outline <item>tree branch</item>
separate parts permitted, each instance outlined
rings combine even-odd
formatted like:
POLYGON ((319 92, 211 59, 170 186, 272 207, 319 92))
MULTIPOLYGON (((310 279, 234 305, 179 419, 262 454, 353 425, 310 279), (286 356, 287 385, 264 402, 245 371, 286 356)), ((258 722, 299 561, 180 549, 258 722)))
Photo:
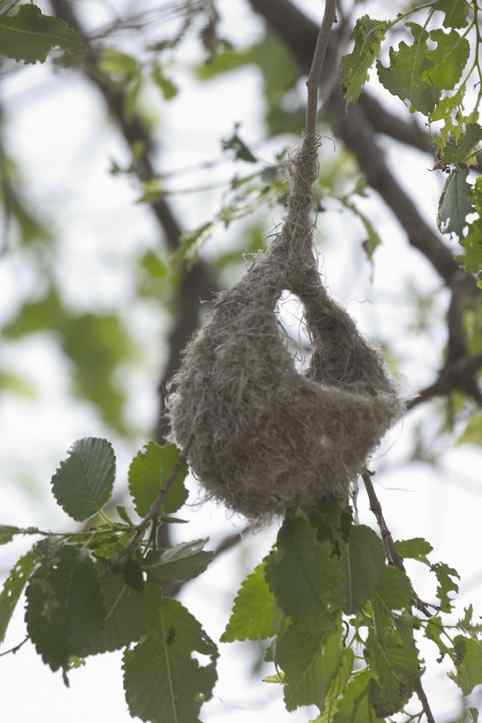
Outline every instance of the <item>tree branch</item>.
MULTIPOLYGON (((335 88, 325 106, 328 115, 336 133, 354 155, 369 184, 378 192, 406 232, 410 244, 424 255, 448 286, 459 268, 451 252, 442 242, 439 237, 426 222, 411 199, 400 185, 387 166, 383 151, 374 139, 375 131, 365 116, 361 105, 352 105, 347 109, 342 92, 335 88)), ((302 69, 308 71, 316 38, 316 25, 312 22, 288 0, 248 0, 256 12, 262 15, 291 51, 302 69)), ((334 71, 334 50, 328 50, 327 74, 334 71)))
MULTIPOLYGON (((98 65, 98 54, 95 48, 91 45, 71 3, 64 0, 50 0, 55 14, 80 33, 86 42, 87 51, 82 67, 84 74, 99 90, 127 145, 131 149, 134 169, 140 181, 145 182, 156 176, 153 158, 155 151, 155 142, 141 117, 135 113, 126 114, 126 94, 124 89, 112 84, 109 78, 100 72, 98 65), (136 147, 136 154, 132 153, 136 147)), ((170 379, 179 366, 181 353, 186 344, 200 324, 200 301, 210 297, 219 289, 214 270, 202 261, 198 261, 187 271, 183 272, 174 302, 175 318, 173 326, 168 336, 169 353, 168 360, 159 385, 159 414, 156 429, 156 436, 160 442, 165 441, 169 431, 168 421, 164 413, 164 391, 170 379)), ((168 249, 173 252, 178 249, 183 230, 172 209, 165 197, 160 196, 148 205, 153 213, 165 238, 168 249)))
POLYGON ((423 390, 406 404, 407 411, 410 411, 421 404, 440 396, 446 396, 452 392, 458 390, 464 392, 482 406, 482 395, 475 376, 482 368, 482 354, 478 354, 461 359, 450 366, 444 368, 435 382, 431 385, 423 390))

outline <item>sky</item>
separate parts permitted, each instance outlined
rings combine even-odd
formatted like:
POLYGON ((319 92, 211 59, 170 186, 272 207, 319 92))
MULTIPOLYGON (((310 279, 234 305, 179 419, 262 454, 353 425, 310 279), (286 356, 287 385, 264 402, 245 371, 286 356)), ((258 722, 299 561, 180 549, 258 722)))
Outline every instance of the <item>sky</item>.
MULTIPOLYGON (((33 381, 39 392, 35 401, 6 397, 0 400, 0 428, 4 430, 0 456, 0 522, 66 529, 69 521, 48 497, 49 479, 75 438, 108 435, 117 451, 121 485, 131 455, 149 439, 156 412, 155 384, 166 350, 162 341, 168 319, 154 305, 130 304, 132 290, 128 267, 141 248, 156 248, 156 230, 145 208, 134 203, 138 191, 127 181, 108 175, 110 159, 125 160, 126 152, 111 126, 96 92, 74 73, 52 75, 50 69, 41 65, 23 70, 0 85, 0 102, 8 111, 8 147, 28 174, 29 196, 61 234, 59 278, 71 305, 121 310, 144 356, 128 380, 130 417, 142 432, 131 447, 104 428, 88 405, 73 400, 68 391, 68 366, 48 335, 12 345, 2 342, 2 358, 33 381)), ((367 335, 390 339, 401 361, 400 389, 405 398, 433 380, 445 340, 437 323, 426 340, 406 335, 406 318, 413 312, 401 291, 408 282, 430 295, 440 284, 422 257, 407 249, 402 231, 372 193, 363 205, 385 241, 377 253, 373 280, 359 244, 363 229, 332 208, 320 220, 320 270, 331 293, 347 308, 367 335)), ((380 499, 395 538, 426 537, 435 547, 437 558, 454 566, 463 577, 461 604, 482 605, 479 521, 480 497, 480 458, 472 448, 438 449, 440 468, 412 463, 409 472, 403 463, 417 424, 422 422, 428 440, 438 431, 427 423, 427 410, 421 408, 393 428, 376 454, 380 499)), ((262 109, 259 104, 260 76, 250 68, 198 88, 188 72, 196 50, 189 45, 176 79, 183 91, 166 109, 157 101, 163 169, 178 168, 220 156, 220 139, 230 133, 235 122, 242 122, 243 136, 251 143, 263 138, 262 109)), ((123 698, 119 653, 90 658, 85 667, 73 672, 69 691, 41 662, 29 644, 16 655, 0 659, 3 720, 25 723, 33 717, 51 723, 96 723, 107 720, 130 721, 123 698)), ((247 723, 260 717, 268 723, 308 722, 311 710, 287 715, 279 691, 248 676, 257 655, 253 645, 223 645, 215 697, 201 712, 204 723, 247 723)), ((215 640, 221 635, 238 583, 265 555, 277 536, 275 526, 252 535, 238 548, 216 561, 203 576, 185 587, 180 597, 215 640)), ((386 146, 389 161, 431 222, 443 179, 429 170, 429 159, 394 144, 386 146)), ((21 299, 37 288, 38 276, 20 255, 0 259, 0 322, 8 319, 21 299)), ((213 547, 225 533, 242 529, 245 521, 212 504, 186 508, 191 538, 210 536, 213 547)), ((236 43, 249 43, 261 29, 242 0, 223 3, 224 33, 236 43)), ((197 227, 219 207, 219 194, 213 192, 175 199, 176 208, 186 227, 197 227)), ((436 715, 444 717, 456 712, 456 688, 437 673, 427 676, 436 715)), ((5 573, 25 547, 24 542, 0 548, 0 572, 5 573)), ((14 645, 24 637, 23 611, 20 604, 4 645, 14 645)), ((232 234, 217 232, 204 251, 209 255, 232 243, 232 234)), ((85 15, 93 25, 104 20, 102 2, 84 4, 85 15)), ((411 569, 420 597, 434 594, 422 570, 411 569)), ((363 493, 359 495, 360 521, 374 525, 363 493)), ((368 2, 362 8, 381 17, 387 13, 386 3, 368 2)), ((318 4, 307 0, 297 3, 316 17, 318 4)), ((322 147, 322 159, 330 159, 334 147, 330 138, 322 147)), ((442 294, 433 311, 435 318, 442 313, 447 300, 442 294)), ((399 103, 383 94, 384 103, 401 111, 399 103)), ((222 177, 223 169, 210 171, 209 181, 222 177)), ((200 499, 197 486, 191 481, 193 501, 200 499)), ((268 156, 277 150, 268 143, 262 152, 268 156)), ((125 3, 117 0, 109 5, 120 10, 125 3)), ((433 662, 434 649, 426 651, 433 662)))

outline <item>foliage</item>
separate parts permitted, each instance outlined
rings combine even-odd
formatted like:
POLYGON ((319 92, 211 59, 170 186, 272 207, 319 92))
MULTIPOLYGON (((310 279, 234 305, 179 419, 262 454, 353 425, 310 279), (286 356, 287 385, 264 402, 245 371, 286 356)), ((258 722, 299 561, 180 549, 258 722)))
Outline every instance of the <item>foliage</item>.
POLYGON ((81 49, 83 45, 82 37, 63 21, 57 18, 45 16, 36 5, 21 5, 13 16, 0 15, 0 46, 2 55, 26 63, 44 62, 52 49, 56 47, 72 51, 81 49))
POLYGON ((470 112, 465 110, 472 101, 471 95, 472 79, 480 86, 482 73, 479 61, 481 39, 477 4, 474 12, 469 11, 469 4, 463 0, 459 2, 446 2, 442 0, 399 14, 392 22, 378 21, 366 15, 358 19, 353 32, 354 49, 343 61, 343 74, 347 102, 353 102, 357 100, 367 79, 370 67, 376 62, 378 77, 385 89, 409 105, 410 112, 420 112, 429 124, 439 124, 435 141, 439 165, 449 173, 440 201, 438 219, 440 231, 455 235, 466 253, 459 258, 469 272, 479 273, 482 266, 482 240, 479 208, 472 201, 477 192, 477 184, 466 181, 476 158, 482 136, 482 128, 478 122, 479 108, 481 97, 479 92, 470 112), (380 58, 383 41, 389 37, 391 28, 402 26, 411 37, 411 42, 401 41, 397 48, 389 47, 389 65, 380 58), (423 26, 410 20, 412 16, 424 10, 426 14, 423 26), (444 12, 443 27, 437 27, 437 11, 444 12), (474 210, 479 217, 467 222, 467 216, 474 210), (468 39, 471 33, 473 39, 472 50, 468 39))
MULTIPOLYGON (((177 522, 165 513, 175 511, 187 498, 169 496, 188 473, 171 444, 162 447, 151 442, 131 463, 131 493, 145 518, 135 525, 124 513, 120 522, 110 519, 101 509, 112 492, 115 463, 111 446, 102 439, 83 439, 76 442, 52 479, 52 488, 65 510, 76 520, 98 513, 84 532, 46 533, 36 528, 0 527, 3 544, 20 534, 40 536, 44 538, 16 563, 0 595, 0 630, 2 639, 24 586, 26 590, 26 624, 29 637, 41 658, 54 671, 61 670, 67 683, 69 670, 90 655, 124 648, 123 668, 126 697, 131 714, 147 721, 197 720, 201 704, 210 699, 216 679, 217 648, 195 618, 179 603, 167 597, 171 584, 201 575, 215 556, 203 549, 208 540, 193 540, 159 550, 157 543, 159 525, 177 522), (160 505, 155 515, 147 512, 153 501, 154 471, 160 505), (210 662, 202 667, 191 654, 207 655, 210 662)), ((316 704, 322 721, 381 720, 403 710, 418 687, 424 666, 417 643, 423 633, 438 645, 442 657, 448 656, 453 664, 452 678, 466 695, 482 681, 482 626, 474 624, 472 608, 467 609, 454 638, 449 616, 453 608, 452 593, 457 591, 457 572, 444 563, 430 563, 431 544, 421 538, 396 542, 399 558, 418 560, 436 576, 438 601, 433 618, 416 610, 421 605, 404 570, 386 564, 382 541, 368 526, 356 524, 334 500, 326 500, 308 517, 296 509, 288 513, 271 552, 242 583, 221 641, 265 640, 266 658, 274 663, 277 675, 266 677, 266 682, 282 685, 287 710, 316 704)))

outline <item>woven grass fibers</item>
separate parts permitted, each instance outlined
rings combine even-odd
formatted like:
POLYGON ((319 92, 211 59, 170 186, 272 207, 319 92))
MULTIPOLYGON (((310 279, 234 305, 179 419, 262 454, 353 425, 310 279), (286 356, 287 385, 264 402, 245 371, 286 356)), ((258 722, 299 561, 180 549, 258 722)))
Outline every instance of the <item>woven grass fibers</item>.
POLYGON ((319 276, 312 248, 311 187, 317 174, 318 138, 308 136, 293 163, 289 211, 282 230, 267 253, 259 255, 236 287, 218 296, 210 319, 186 348, 181 367, 175 378, 169 404, 174 439, 182 449, 189 445, 188 458, 193 471, 211 496, 223 501, 228 507, 255 520, 283 512, 293 505, 309 508, 327 494, 346 499, 350 485, 366 463, 368 456, 401 411, 396 393, 376 352, 366 344, 349 315, 327 295, 319 276), (298 296, 304 306, 306 323, 313 349, 309 369, 303 374, 298 372, 281 336, 275 313, 276 303, 285 288, 298 296))

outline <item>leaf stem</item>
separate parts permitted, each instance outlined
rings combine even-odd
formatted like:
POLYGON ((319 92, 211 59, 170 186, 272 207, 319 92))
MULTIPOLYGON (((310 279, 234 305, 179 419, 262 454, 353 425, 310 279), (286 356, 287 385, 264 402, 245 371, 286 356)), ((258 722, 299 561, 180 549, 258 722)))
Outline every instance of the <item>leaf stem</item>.
POLYGON ((30 638, 30 636, 26 636, 25 639, 15 646, 5 651, 0 653, 0 657, 2 657, 11 654, 16 654, 26 643, 30 638))

